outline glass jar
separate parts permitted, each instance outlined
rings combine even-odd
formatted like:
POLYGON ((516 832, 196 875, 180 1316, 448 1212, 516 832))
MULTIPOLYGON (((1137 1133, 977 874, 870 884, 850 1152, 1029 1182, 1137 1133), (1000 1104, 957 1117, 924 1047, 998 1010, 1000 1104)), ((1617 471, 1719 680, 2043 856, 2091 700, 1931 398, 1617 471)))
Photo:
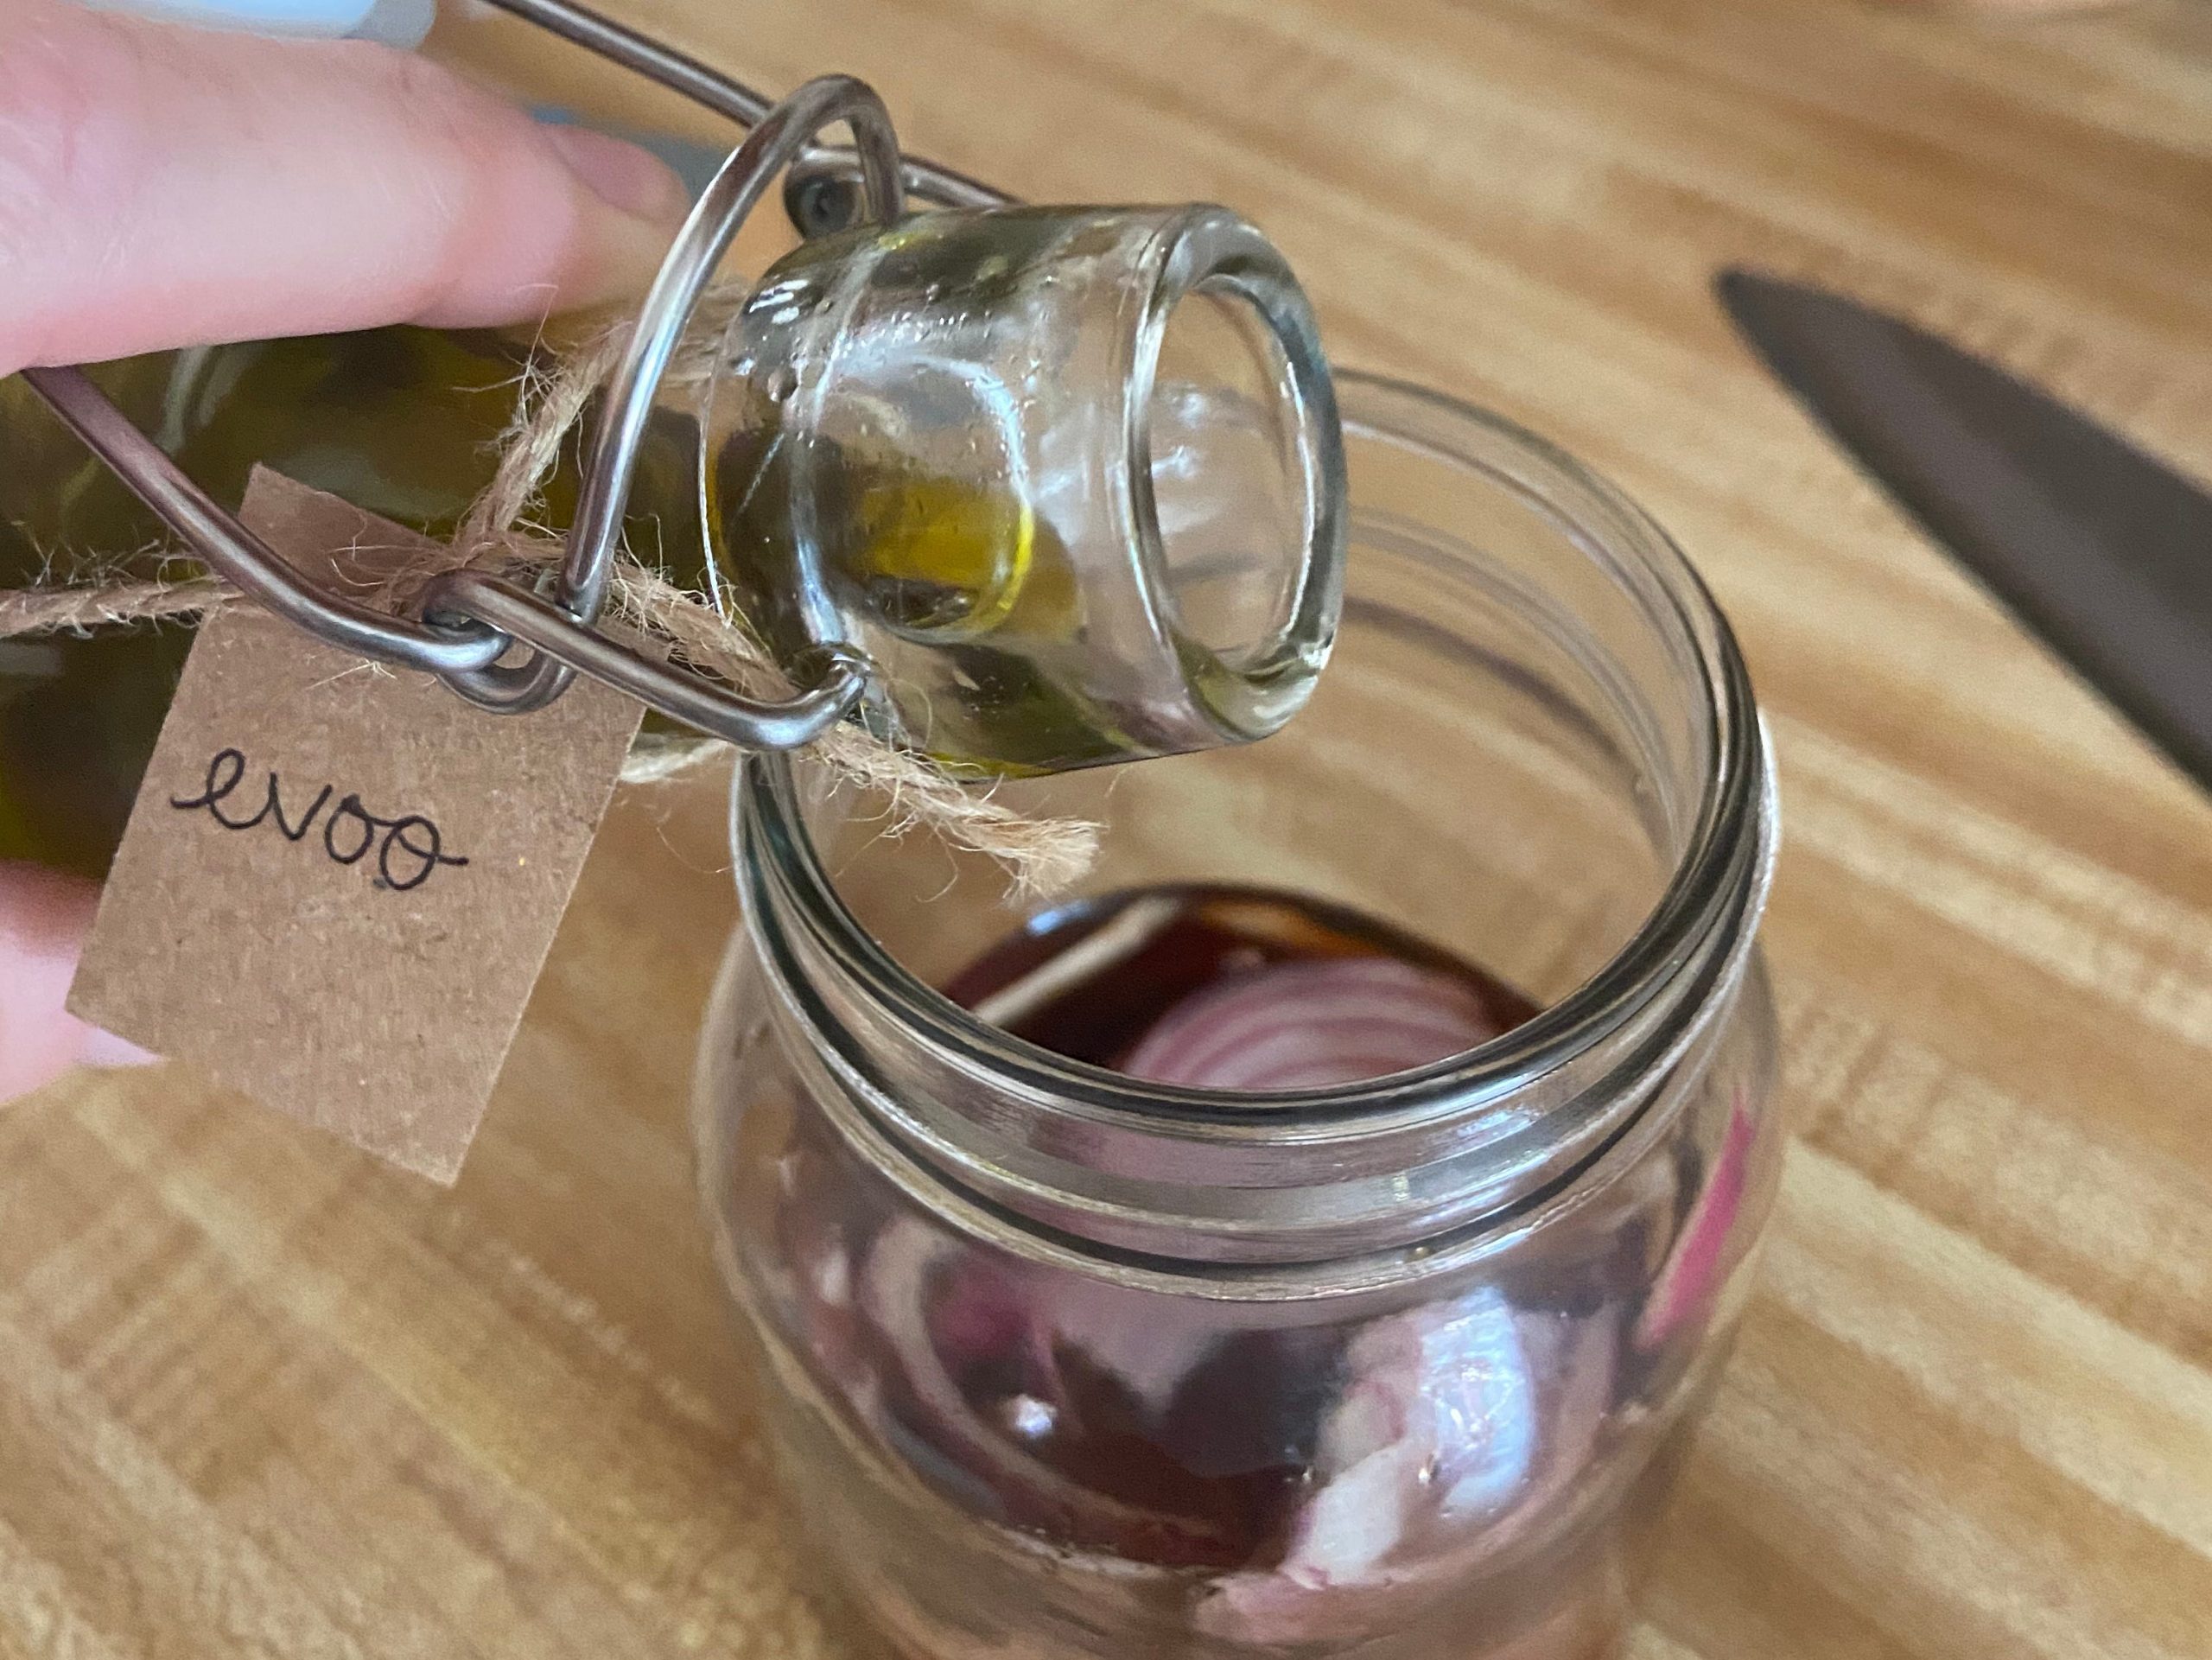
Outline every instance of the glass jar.
POLYGON ((778 760, 749 762, 736 787, 736 873, 745 911, 705 1039, 696 1111, 706 1205, 718 1259, 757 1362, 766 1429, 820 1561, 863 1625, 908 1657, 1357 1655, 1379 1660, 1580 1660, 1610 1653, 1667 1488, 1735 1326, 1781 1158, 1771 1006, 1753 944, 1777 843, 1770 767, 1743 661, 1705 588, 1652 521, 1566 456, 1503 423, 1411 387, 1341 376, 1352 516, 1344 623, 1333 662, 1300 719, 1267 742, 1007 787, 1010 799, 1105 820, 1099 891, 1186 881, 1261 884, 1347 906, 1477 964, 1543 1006, 1525 1025, 1447 1062, 1344 1088, 1249 1095, 1148 1084, 1056 1056, 992 1027, 933 990, 1017 924, 997 872, 925 836, 908 836, 778 760))

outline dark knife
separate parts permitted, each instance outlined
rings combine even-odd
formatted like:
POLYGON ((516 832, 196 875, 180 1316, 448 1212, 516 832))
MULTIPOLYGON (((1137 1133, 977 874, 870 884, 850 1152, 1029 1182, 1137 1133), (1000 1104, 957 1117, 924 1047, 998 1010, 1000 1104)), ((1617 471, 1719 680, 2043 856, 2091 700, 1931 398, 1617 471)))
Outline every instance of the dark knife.
POLYGON ((1823 290, 1733 269, 1718 277, 1715 289, 1732 318, 1780 379, 1891 496, 2052 649, 2205 788, 2212 789, 2212 493, 2045 392, 1914 326, 1823 290))

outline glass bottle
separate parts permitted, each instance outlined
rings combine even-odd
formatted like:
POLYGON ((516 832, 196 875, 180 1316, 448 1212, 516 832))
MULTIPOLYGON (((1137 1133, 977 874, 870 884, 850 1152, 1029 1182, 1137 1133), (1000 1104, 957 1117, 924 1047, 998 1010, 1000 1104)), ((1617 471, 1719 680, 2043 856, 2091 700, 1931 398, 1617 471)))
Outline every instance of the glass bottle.
MULTIPOLYGON (((448 333, 400 328, 226 346, 122 360, 92 371, 100 387, 217 499, 235 509, 257 461, 429 535, 448 535, 492 477, 499 437, 515 413, 517 381, 530 358, 527 339, 487 331, 448 333)), ((0 640, 0 859, 18 857, 98 876, 111 857, 191 642, 188 627, 143 624, 73 634, 0 640)), ((0 474, 0 590, 27 586, 50 570, 67 578, 91 569, 156 576, 170 540, 162 526, 17 378, 0 381, 0 429, 10 441, 10 463, 0 474)), ((634 547, 696 584, 704 562, 694 515, 657 512, 658 503, 685 501, 692 488, 694 448, 665 425, 645 448, 636 512, 625 528, 634 547)), ((563 525, 574 506, 578 475, 572 456, 548 485, 548 518, 563 525)))
MULTIPOLYGON (((1302 705, 1326 656, 1339 596, 1341 455, 1326 366, 1309 308, 1280 255, 1249 226, 1222 208, 945 210, 808 241, 770 269, 733 317, 703 371, 655 404, 630 492, 624 533, 632 555, 734 607, 785 663, 824 644, 854 647, 874 666, 864 713, 882 733, 960 770, 992 776, 1095 765, 1265 736, 1302 705)), ((505 338, 396 331, 194 352, 109 367, 108 390, 206 488, 234 504, 256 461, 431 535, 448 534, 487 480, 527 357, 505 338)), ((0 639, 0 856, 34 856, 97 873, 113 848, 183 654, 178 632, 142 628, 92 639, 0 639)), ((30 455, 0 493, 0 588, 29 584, 48 563, 162 546, 161 528, 16 382, 0 392, 30 455)), ((579 490, 574 455, 545 493, 549 527, 565 526, 579 490)))
POLYGON ((947 765, 1002 775, 1119 762, 1265 736, 1302 706, 1326 657, 1340 595, 1342 463, 1330 378, 1310 308, 1283 259, 1249 224, 1218 207, 946 210, 809 240, 769 270, 729 328, 725 372, 709 387, 703 490, 720 566, 782 657, 834 641, 874 663, 871 716, 947 765))
POLYGON ((1359 1655, 1364 1660, 1592 1660, 1612 1652, 1666 1493, 1737 1323, 1782 1154, 1771 1006, 1754 943, 1777 838, 1769 759, 1742 659, 1708 596, 1662 531, 1570 459, 1495 419, 1396 383, 1342 376, 1352 542, 1343 630, 1330 670, 1302 717, 1268 742, 1006 787, 1009 798, 1106 819, 1098 892, 1195 882, 1258 884, 1349 906, 1525 991, 1542 1013, 1457 1058, 1364 1084, 1249 1094, 1142 1083, 1012 1038, 937 991, 1019 922, 988 869, 924 838, 899 839, 773 760, 748 760, 736 785, 736 873, 744 913, 703 1043, 696 1116, 706 1214, 756 1372, 766 1434, 837 1602, 903 1660, 1359 1655))

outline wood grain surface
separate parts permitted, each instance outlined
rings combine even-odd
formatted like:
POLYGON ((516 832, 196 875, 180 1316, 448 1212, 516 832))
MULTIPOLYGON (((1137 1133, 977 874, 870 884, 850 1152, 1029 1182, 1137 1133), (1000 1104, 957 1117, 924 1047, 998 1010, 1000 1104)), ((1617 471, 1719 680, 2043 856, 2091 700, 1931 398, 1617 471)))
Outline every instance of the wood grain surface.
MULTIPOLYGON (((875 79, 915 147, 1043 200, 1219 198, 1259 218, 1292 253, 1343 361, 1404 372, 1502 409, 1587 456, 1636 493, 1690 548, 1741 630, 1780 744, 1788 846, 1769 927, 1800 1129, 1756 1307, 1685 1487, 1633 1652, 1641 1660, 2203 1660, 2212 1638, 2212 810, 1886 507, 1750 364, 1707 295, 1714 266, 1743 259, 1822 277, 1951 331, 2202 471, 2212 440, 2212 9, 2179 0, 2034 25, 1816 0, 619 0, 624 15, 776 87, 834 67, 875 79)), ((730 916, 713 786, 626 798, 597 850, 477 1153, 448 1193, 168 1074, 69 1082, 0 1116, 0 1652, 46 1656, 834 1655, 794 1588, 785 1520, 728 1378, 730 1357, 692 1209, 683 1100, 696 1015, 730 916)), ((487 73, 586 107, 702 125, 500 19, 448 24, 440 44, 487 73)))

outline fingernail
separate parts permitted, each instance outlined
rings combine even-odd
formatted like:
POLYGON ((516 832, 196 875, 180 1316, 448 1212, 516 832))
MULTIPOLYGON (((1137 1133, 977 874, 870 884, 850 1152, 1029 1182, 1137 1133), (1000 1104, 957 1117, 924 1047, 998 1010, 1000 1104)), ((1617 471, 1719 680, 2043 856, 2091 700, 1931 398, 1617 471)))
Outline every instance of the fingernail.
POLYGON ((677 176, 664 162, 637 146, 586 128, 570 125, 549 125, 546 130, 550 140, 572 173, 594 194, 626 215, 658 223, 680 219, 688 200, 677 176))

